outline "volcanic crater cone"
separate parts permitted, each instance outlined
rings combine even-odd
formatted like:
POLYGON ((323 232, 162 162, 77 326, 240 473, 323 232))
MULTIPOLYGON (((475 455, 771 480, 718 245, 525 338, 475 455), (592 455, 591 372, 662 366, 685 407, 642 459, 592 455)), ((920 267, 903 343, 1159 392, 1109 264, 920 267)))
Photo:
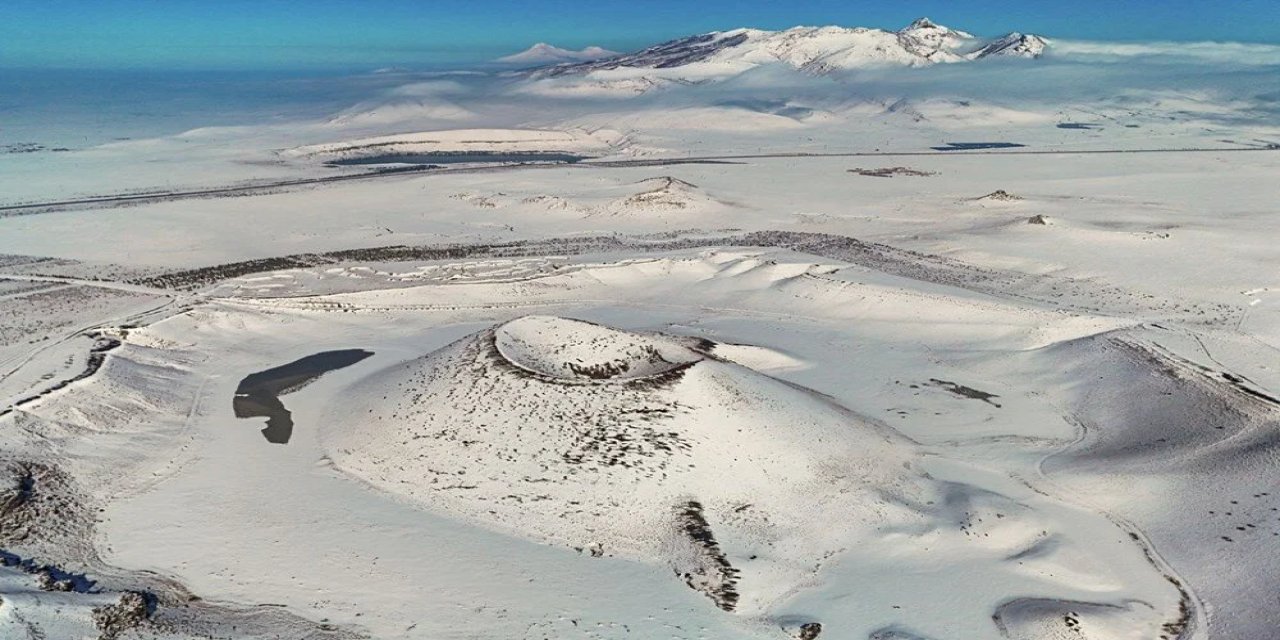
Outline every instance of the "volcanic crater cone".
POLYGON ((915 445, 890 430, 860 418, 822 396, 713 355, 717 345, 704 339, 619 330, 579 320, 529 315, 476 333, 423 356, 378 372, 350 387, 322 430, 322 440, 337 468, 409 500, 508 532, 603 555, 620 555, 669 563, 684 580, 728 609, 738 607, 737 583, 768 573, 743 595, 743 605, 781 594, 813 571, 819 559, 846 544, 820 524, 831 507, 841 510, 854 528, 921 516, 913 507, 934 490, 923 475, 911 470, 915 445))
POLYGON ((514 366, 547 378, 575 382, 628 382, 646 379, 657 379, 681 370, 707 357, 683 343, 617 330, 587 322, 542 316, 526 316, 494 328, 494 346, 498 355, 514 366))
POLYGON ((823 395, 771 377, 728 359, 753 350, 695 338, 622 330, 564 317, 526 316, 475 333, 425 355, 382 370, 348 387, 332 405, 320 439, 337 469, 426 508, 516 535, 598 556, 613 555, 667 565, 678 579, 727 610, 759 614, 812 580, 825 562, 852 549, 876 549, 876 554, 903 554, 905 548, 958 545, 1005 558, 1036 544, 1048 525, 1021 503, 963 484, 939 481, 924 470, 924 450, 895 431, 852 412, 823 395), (989 529, 974 534, 974 522, 990 522, 989 529))

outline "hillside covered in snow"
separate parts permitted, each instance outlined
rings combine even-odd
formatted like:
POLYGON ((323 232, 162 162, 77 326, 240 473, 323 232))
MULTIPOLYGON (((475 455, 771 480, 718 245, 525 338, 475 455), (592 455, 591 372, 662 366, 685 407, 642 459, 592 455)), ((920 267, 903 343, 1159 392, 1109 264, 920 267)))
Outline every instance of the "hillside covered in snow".
POLYGON ((971 61, 991 57, 1040 57, 1049 45, 1042 36, 1011 33, 991 41, 934 23, 927 18, 922 18, 897 31, 858 27, 850 28, 836 26, 798 27, 776 31, 743 28, 695 35, 658 44, 633 53, 610 56, 587 62, 557 64, 532 71, 533 77, 549 77, 629 70, 633 73, 653 73, 667 77, 730 74, 763 64, 781 62, 807 73, 818 75, 844 70, 882 66, 914 66, 971 61))

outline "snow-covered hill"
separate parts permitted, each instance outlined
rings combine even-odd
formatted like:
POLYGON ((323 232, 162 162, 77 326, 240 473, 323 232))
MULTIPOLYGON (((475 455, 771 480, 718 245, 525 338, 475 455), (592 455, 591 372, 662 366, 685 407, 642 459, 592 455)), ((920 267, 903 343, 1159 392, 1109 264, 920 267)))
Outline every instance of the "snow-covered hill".
POLYGON ((995 39, 974 53, 973 58, 981 58, 992 56, 1040 57, 1049 45, 1045 38, 1032 34, 1025 34, 1013 32, 1002 37, 995 39))
MULTIPOLYGON (((852 412, 823 395, 769 376, 729 358, 746 354, 746 362, 762 360, 747 347, 728 348, 702 338, 628 331, 559 316, 524 316, 467 336, 441 349, 372 374, 345 390, 332 408, 321 438, 336 468, 413 503, 518 536, 571 547, 591 556, 614 556, 668 565, 677 578, 727 611, 760 616, 812 581, 831 559, 853 547, 876 548, 879 556, 910 555, 926 537, 925 546, 969 545, 975 535, 1002 555, 1037 554, 1053 525, 1026 504, 983 488, 933 477, 920 446, 880 422, 852 412)), ((1144 605, 1143 611, 1101 610, 1089 624, 1115 624, 1150 635, 1164 621, 1159 606, 1144 605)), ((1009 626, 1040 624, 1042 615, 1005 611, 1009 626)), ((1061 602, 1045 600, 1047 610, 1060 616, 1061 602)))
POLYGON ((771 31, 746 28, 700 34, 665 42, 636 52, 584 62, 558 64, 534 70, 533 77, 555 77, 627 69, 658 71, 678 69, 696 76, 732 74, 760 65, 779 61, 808 73, 823 74, 841 70, 890 65, 916 66, 959 62, 994 56, 1039 57, 1044 51, 1048 41, 1039 36, 1012 33, 990 41, 934 23, 927 18, 920 18, 898 32, 859 27, 849 28, 836 26, 796 27, 779 31, 771 31))
POLYGON ((662 559, 688 583, 725 609, 757 611, 808 577, 823 560, 850 543, 820 523, 825 510, 857 515, 847 521, 907 527, 929 517, 912 506, 939 499, 935 487, 911 467, 915 454, 910 442, 815 395, 714 356, 715 345, 704 340, 630 332, 559 317, 527 316, 470 336, 439 351, 378 373, 353 387, 327 436, 332 459, 344 471, 411 500, 515 533, 606 555, 662 559))
POLYGON ((589 46, 579 50, 566 49, 540 42, 521 52, 498 58, 497 62, 510 64, 539 65, 590 61, 618 55, 618 53, 598 46, 589 46))

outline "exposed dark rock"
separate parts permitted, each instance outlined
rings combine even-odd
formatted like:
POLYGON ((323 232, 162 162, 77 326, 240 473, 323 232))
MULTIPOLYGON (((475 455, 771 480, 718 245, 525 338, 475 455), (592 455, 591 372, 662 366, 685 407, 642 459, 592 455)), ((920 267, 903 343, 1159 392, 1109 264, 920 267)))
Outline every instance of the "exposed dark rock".
POLYGON ((37 583, 40 589, 45 591, 62 592, 68 592, 74 590, 74 582, 69 579, 59 579, 55 576, 54 571, 51 567, 44 567, 35 572, 37 583))
POLYGON ((680 504, 677 511, 677 531, 697 550, 696 562, 688 566, 676 568, 676 573, 692 588, 705 594, 715 602, 717 606, 726 611, 734 611, 739 597, 736 587, 740 571, 731 566, 715 538, 711 528, 705 517, 702 504, 694 499, 680 504))
POLYGON ((978 198, 980 200, 1011 201, 1021 200, 1024 198, 1008 192, 1004 190, 1000 189, 978 198))
POLYGON ((870 169, 858 168, 848 170, 849 173, 871 177, 878 177, 891 178, 895 176, 906 176, 925 177, 937 175, 936 172, 923 171, 901 166, 870 169))
POLYGON ((120 634, 141 624, 147 619, 149 612, 148 600, 143 594, 132 592, 124 592, 116 604, 94 608, 93 617, 95 624, 100 631, 99 640, 115 640, 120 634))
POLYGON ((76 502, 68 489, 69 479, 59 471, 46 465, 24 461, 0 461, 0 543, 8 544, 27 541, 33 538, 48 538, 51 534, 69 530, 82 523, 83 509, 76 502))
POLYGON ((963 385, 949 381, 931 378, 927 384, 942 388, 956 395, 985 402, 998 408, 1002 406, 991 399, 998 398, 998 395, 989 393, 963 385))

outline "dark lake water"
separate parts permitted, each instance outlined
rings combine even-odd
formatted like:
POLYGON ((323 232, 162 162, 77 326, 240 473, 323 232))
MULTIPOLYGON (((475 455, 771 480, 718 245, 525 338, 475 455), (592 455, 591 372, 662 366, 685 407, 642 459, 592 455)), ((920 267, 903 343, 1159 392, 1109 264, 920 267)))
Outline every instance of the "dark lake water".
POLYGON ((518 153, 494 153, 472 152, 470 153, 422 153, 386 154, 336 160, 328 163, 339 166, 390 164, 415 164, 419 165, 477 163, 549 162, 554 163, 573 163, 585 159, 585 156, 564 153, 540 152, 518 153))
POLYGON ((1017 143, 1005 142, 949 142, 942 146, 935 146, 930 148, 934 150, 941 151, 976 150, 979 149, 998 149, 1024 147, 1025 145, 1017 143))
POLYGON ((239 383, 233 401, 233 408, 237 418, 267 417, 267 427, 261 430, 267 441, 276 444, 287 444, 291 437, 294 425, 291 414, 279 397, 298 390, 330 371, 347 367, 373 355, 373 352, 359 349, 348 349, 316 353, 278 367, 250 374, 239 383))

